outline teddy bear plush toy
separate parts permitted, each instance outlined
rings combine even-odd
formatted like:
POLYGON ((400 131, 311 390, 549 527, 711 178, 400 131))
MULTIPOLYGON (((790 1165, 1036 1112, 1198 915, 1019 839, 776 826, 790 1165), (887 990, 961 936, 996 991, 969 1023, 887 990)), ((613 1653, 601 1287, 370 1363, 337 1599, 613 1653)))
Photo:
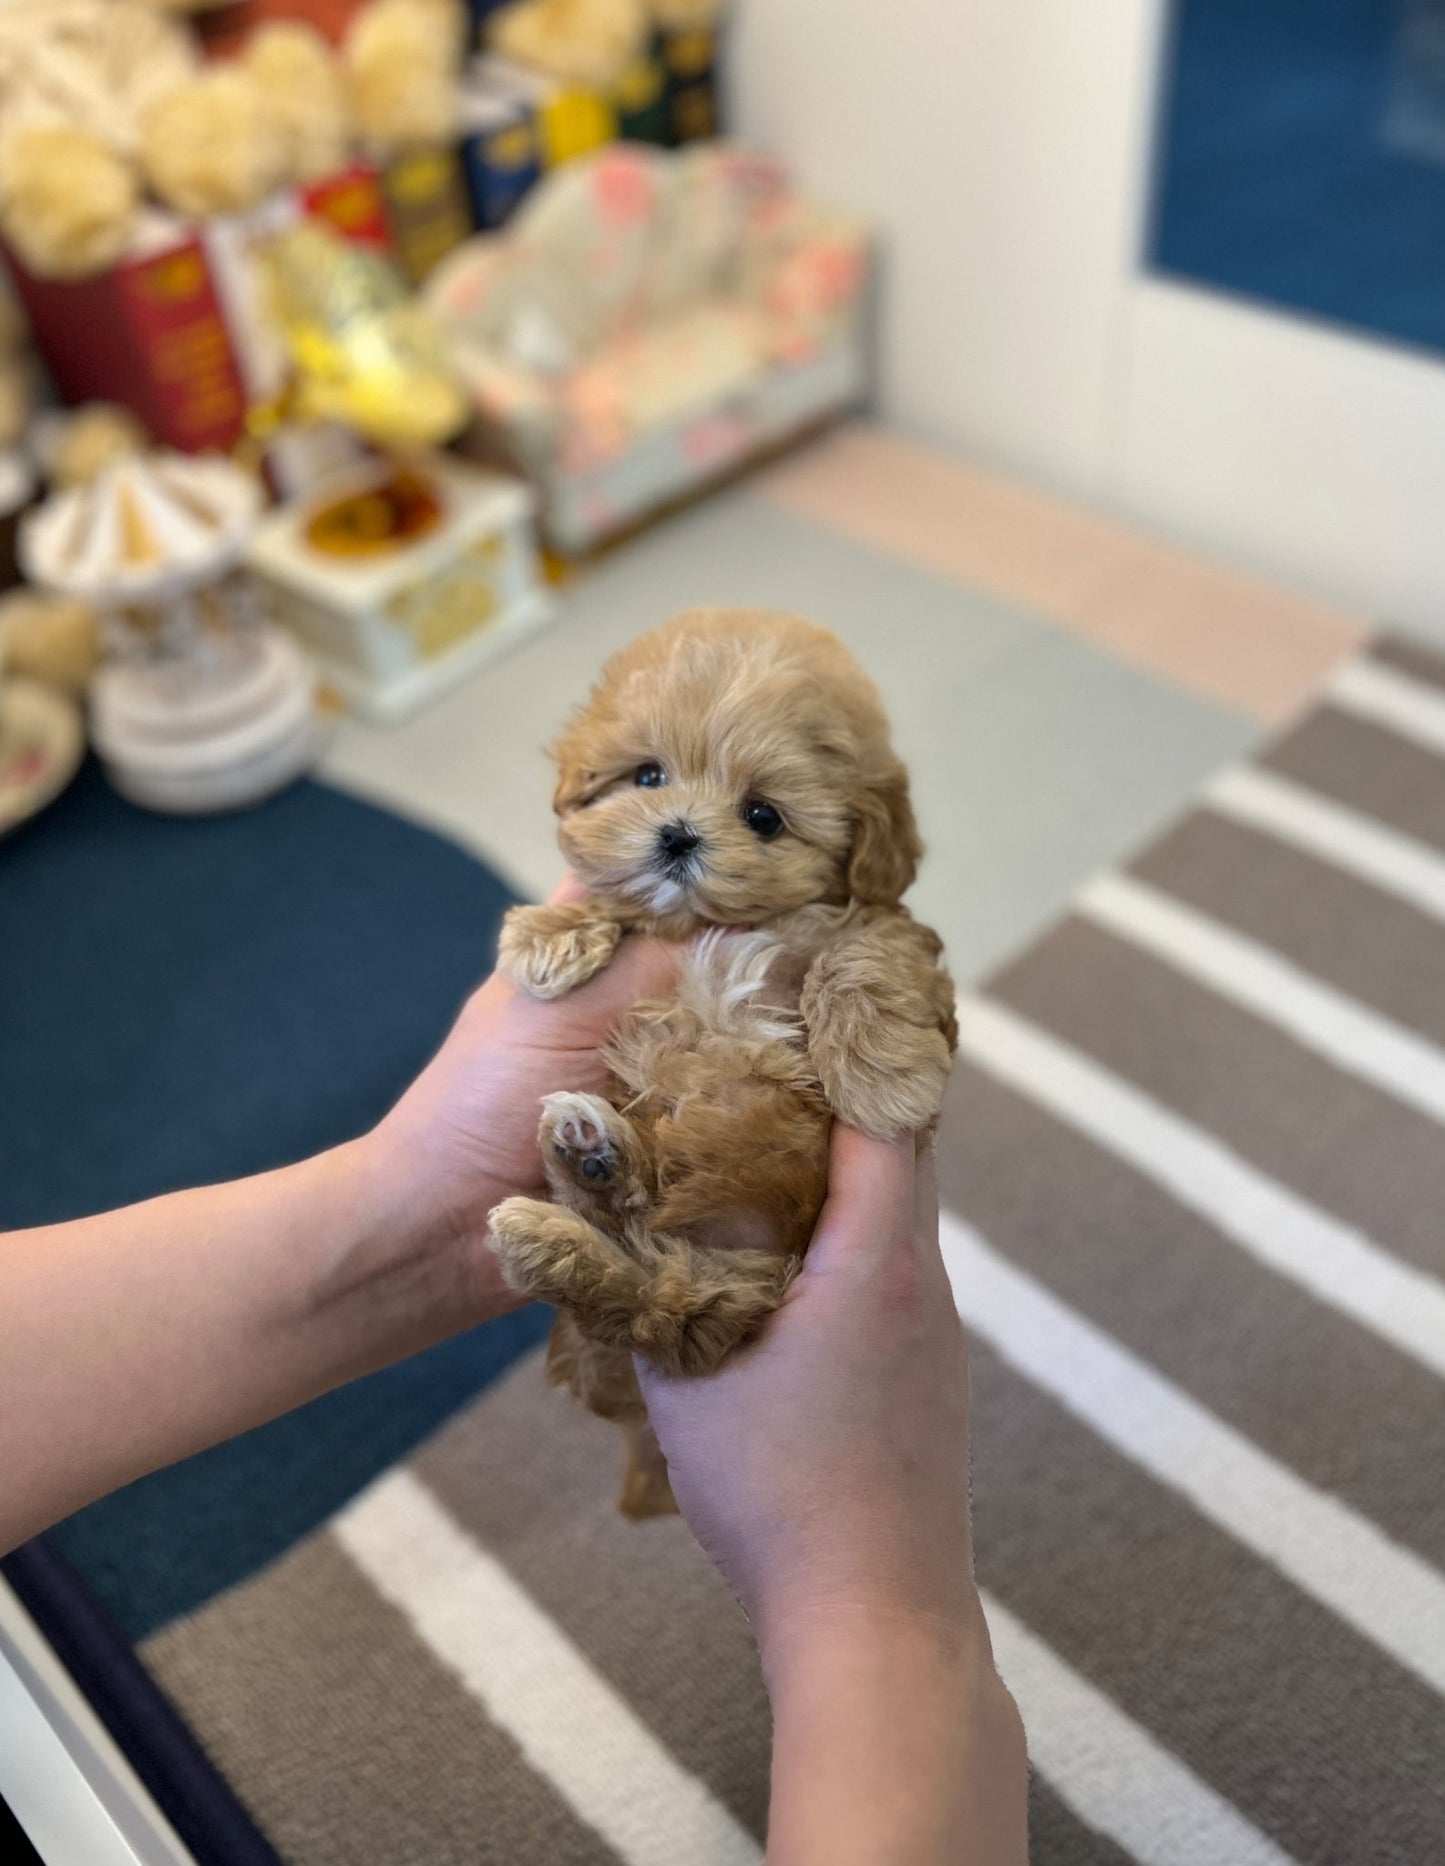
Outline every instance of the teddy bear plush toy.
POLYGON ((488 42, 495 51, 565 84, 605 93, 615 89, 643 53, 651 30, 648 0, 522 0, 495 13, 488 22, 488 42))
MULTIPOLYGON (((40 277, 79 278, 107 270, 131 244, 146 196, 189 218, 247 212, 283 185, 312 181, 345 165, 354 132, 347 76, 337 55, 318 31, 298 22, 266 23, 249 37, 237 58, 223 64, 204 64, 188 31, 165 13, 191 7, 152 9, 136 0, 51 0, 45 7, 0 6, 0 229, 26 268, 40 277)), ((441 38, 457 39, 451 0, 376 0, 360 19, 389 7, 412 20, 412 42, 425 44, 415 58, 382 31, 379 61, 404 71, 406 86, 450 93, 456 64, 425 22, 451 21, 441 38)))
POLYGON ((50 0, 44 6, 25 4, 0 7, 0 230, 27 268, 43 277, 74 278, 104 270, 124 251, 133 234, 143 194, 137 159, 141 122, 156 101, 191 78, 197 63, 196 47, 185 28, 134 0, 50 0))
POLYGON ((447 140, 456 128, 459 104, 456 76, 464 50, 465 24, 460 6, 449 0, 373 0, 356 15, 347 33, 342 52, 349 104, 359 138, 368 148, 386 155, 447 140))

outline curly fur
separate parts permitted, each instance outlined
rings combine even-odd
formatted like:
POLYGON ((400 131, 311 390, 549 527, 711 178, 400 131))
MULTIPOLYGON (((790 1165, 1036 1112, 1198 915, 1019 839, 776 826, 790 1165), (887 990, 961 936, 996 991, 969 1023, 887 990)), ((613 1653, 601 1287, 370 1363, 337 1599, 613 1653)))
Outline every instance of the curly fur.
POLYGON ((829 1128, 835 1115, 881 1138, 926 1128, 936 1120, 956 1038, 952 985, 939 963, 941 943, 899 904, 922 854, 906 783, 875 688, 831 634, 797 617, 753 610, 691 610, 617 654, 557 744, 559 842, 589 897, 573 906, 513 909, 504 928, 500 964, 527 991, 560 996, 603 967, 626 929, 691 941, 672 997, 636 1007, 610 1041, 610 1094, 548 1096, 538 1136, 554 1202, 511 1198, 492 1214, 492 1243, 511 1286, 560 1306, 548 1373, 629 1436, 623 1510, 639 1517, 671 1507, 665 1471, 632 1370, 634 1352, 671 1371, 705 1375, 762 1326, 794 1276, 825 1196, 829 1128), (761 836, 744 813, 761 802, 781 819, 775 833, 761 836), (661 832, 693 836, 694 848, 669 858, 661 832))

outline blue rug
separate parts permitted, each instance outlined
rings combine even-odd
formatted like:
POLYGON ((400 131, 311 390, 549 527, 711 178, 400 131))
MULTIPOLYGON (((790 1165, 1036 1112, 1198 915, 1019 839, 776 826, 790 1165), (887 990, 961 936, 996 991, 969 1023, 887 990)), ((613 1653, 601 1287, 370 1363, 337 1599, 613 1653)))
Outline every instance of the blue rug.
MULTIPOLYGON (((253 812, 193 822, 152 816, 126 805, 89 766, 59 803, 0 850, 0 1231, 80 1216, 177 1188, 265 1170, 351 1137, 379 1119, 434 1050, 469 991, 489 968, 508 893, 486 868, 442 839, 322 784, 305 782, 253 812)), ((116 1698, 108 1720, 125 1725, 129 1708, 150 1731, 165 1708, 148 1700, 126 1651, 104 1652, 106 1626, 132 1643, 255 1571, 317 1525, 545 1334, 548 1317, 532 1309, 352 1385, 241 1439, 142 1481, 74 1516, 4 1565, 70 1659, 95 1696, 116 1698)), ((263 1857, 222 1848, 182 1809, 184 1835, 203 1858, 263 1857)), ((141 1770, 174 1820, 177 1792, 141 1770)))

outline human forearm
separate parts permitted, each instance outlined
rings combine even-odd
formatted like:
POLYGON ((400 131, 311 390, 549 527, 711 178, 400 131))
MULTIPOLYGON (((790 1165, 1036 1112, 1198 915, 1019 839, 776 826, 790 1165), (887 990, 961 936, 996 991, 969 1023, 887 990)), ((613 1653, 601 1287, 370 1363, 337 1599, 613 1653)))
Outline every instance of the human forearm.
POLYGON ((945 1866, 1026 1866, 1027 1769, 1024 1736, 1016 1708, 996 1674, 980 1612, 958 1627, 903 1613, 837 1610, 794 1630, 784 1629, 764 1656, 775 1719, 768 1866, 945 1866))
MULTIPOLYGON (((469 1215, 432 1207, 414 1176, 401 1172, 384 1132, 282 1170, 226 1185, 188 1191, 94 1218, 0 1238, 0 1548, 8 1547, 78 1506, 137 1476, 265 1421, 357 1375, 415 1351, 512 1304, 484 1251, 466 1234, 469 1215)), ((478 1186, 478 1211, 511 1187, 478 1186)))

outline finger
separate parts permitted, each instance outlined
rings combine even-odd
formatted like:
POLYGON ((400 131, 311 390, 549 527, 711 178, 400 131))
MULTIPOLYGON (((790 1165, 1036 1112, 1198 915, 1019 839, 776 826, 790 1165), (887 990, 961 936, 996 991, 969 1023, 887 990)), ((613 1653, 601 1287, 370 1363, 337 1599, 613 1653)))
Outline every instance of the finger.
POLYGON ((939 1228, 939 1203, 936 1142, 932 1136, 923 1136, 916 1157, 913 1216, 915 1236, 919 1242, 937 1242, 939 1228))
POLYGON ((951 1284, 940 1247, 939 1198, 938 1192, 936 1138, 929 1136, 923 1138, 922 1148, 918 1155, 914 1199, 914 1234, 921 1273, 936 1285, 943 1298, 952 1306, 951 1284))
POLYGON ((630 936, 623 938, 609 963, 568 998, 577 1010, 614 1022, 641 1000, 667 996, 675 991, 681 948, 659 939, 630 936))
POLYGON ((906 1238, 912 1226, 916 1178, 915 1145, 912 1134, 894 1142, 877 1141, 842 1123, 835 1122, 830 1153, 828 1193, 807 1261, 822 1267, 839 1254, 886 1254, 906 1238))
POLYGON ((549 905, 576 903, 587 898, 586 886, 572 873, 567 871, 547 899, 549 905))

